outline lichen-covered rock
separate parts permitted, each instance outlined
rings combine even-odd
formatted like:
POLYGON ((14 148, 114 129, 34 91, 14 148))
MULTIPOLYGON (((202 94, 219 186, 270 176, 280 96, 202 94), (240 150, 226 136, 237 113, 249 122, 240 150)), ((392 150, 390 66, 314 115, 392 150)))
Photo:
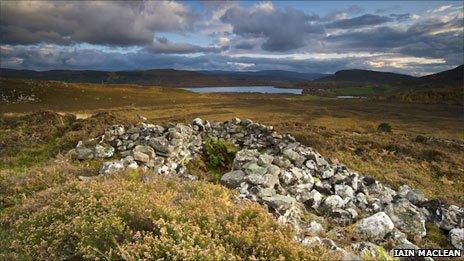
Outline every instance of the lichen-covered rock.
POLYGON ((268 205, 274 209, 278 211, 282 210, 286 210, 293 206, 295 203, 296 205, 296 200, 292 197, 276 194, 276 195, 269 197, 263 197, 262 200, 268 205))
POLYGON ((426 234, 425 221, 426 221, 425 217, 422 213, 419 208, 415 206, 405 198, 393 202, 386 207, 384 211, 390 218, 393 222, 397 228, 401 230, 407 234, 419 237, 424 237, 426 234))
POLYGON ((134 160, 145 163, 151 162, 149 161, 157 156, 156 155, 154 149, 148 146, 141 145, 137 145, 133 150, 133 156, 134 160))
POLYGON ((464 229, 462 228, 455 228, 451 230, 450 229, 449 235, 451 243, 455 248, 459 249, 464 250, 464 229))
POLYGON ((242 170, 234 170, 236 171, 232 171, 225 174, 221 177, 221 183, 228 187, 232 188, 236 188, 241 186, 239 185, 243 182, 246 175, 242 170))
POLYGON ((379 212, 375 214, 366 218, 360 220, 355 226, 355 232, 360 236, 365 239, 374 241, 381 240, 390 232, 394 229, 394 225, 392 221, 389 217, 385 212, 379 212))
POLYGON ((104 175, 121 171, 125 169, 123 164, 119 161, 113 161, 109 162, 105 162, 100 170, 100 172, 99 173, 104 175))

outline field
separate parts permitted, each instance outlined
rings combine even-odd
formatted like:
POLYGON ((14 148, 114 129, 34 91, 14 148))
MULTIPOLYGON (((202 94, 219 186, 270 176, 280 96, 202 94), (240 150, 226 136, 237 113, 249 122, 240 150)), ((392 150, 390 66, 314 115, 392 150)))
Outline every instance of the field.
MULTIPOLYGON (((464 194, 460 188, 464 187, 464 126, 462 106, 403 103, 365 99, 355 99, 341 100, 304 95, 228 94, 197 94, 177 89, 123 85, 77 84, 66 84, 58 82, 11 80, 0 79, 0 90, 14 102, 0 102, 0 187, 1 193, 0 212, 12 218, 15 214, 23 217, 28 209, 60 195, 66 195, 66 201, 83 200, 73 198, 67 191, 79 191, 83 195, 99 190, 95 183, 86 188, 72 180, 78 175, 90 176, 96 174, 100 162, 74 163, 62 162, 63 155, 81 139, 96 136, 109 124, 120 122, 137 122, 140 114, 155 123, 178 122, 189 122, 196 117, 212 120, 224 121, 235 117, 246 118, 273 126, 281 133, 291 133, 301 142, 311 146, 324 156, 346 164, 349 168, 374 177, 396 188, 405 183, 423 190, 429 198, 438 198, 464 207, 464 194), (34 94, 35 101, 14 101, 17 93, 34 94), (383 121, 392 127, 392 132, 381 132, 377 128, 383 121), (49 113, 42 110, 54 111, 60 114, 49 113)), ((239 213, 223 213, 221 208, 231 204, 225 195, 218 204, 212 195, 206 194, 197 199, 217 204, 219 209, 211 210, 226 215, 241 215, 250 211, 257 211, 260 222, 266 222, 263 230, 275 226, 272 222, 261 216, 259 208, 253 205, 239 213)), ((104 180, 101 186, 109 193, 106 200, 112 200, 114 195, 109 192, 118 186, 119 193, 124 193, 119 186, 141 192, 144 200, 151 200, 145 189, 131 183, 130 174, 128 180, 114 181, 104 180)), ((173 188, 170 181, 160 181, 160 187, 152 188, 171 195, 176 193, 183 194, 189 187, 173 188)), ((282 245, 292 235, 282 232, 276 242, 289 252, 304 255, 295 245, 282 245)), ((200 183, 193 190, 210 189, 219 194, 227 192, 216 185, 200 183)), ((162 203, 177 212, 178 206, 171 206, 167 199, 160 199, 162 203)), ((60 208, 69 208, 66 204, 55 200, 53 204, 60 208)), ((209 245, 224 246, 231 242, 208 242, 209 245)), ((156 211, 137 205, 136 211, 156 211)), ((126 194, 127 199, 135 200, 135 194, 126 194)), ((267 244, 261 243, 256 248, 267 249, 267 244)), ((103 236, 108 225, 101 224, 103 236)), ((11 221, 3 218, 0 223, 4 225, 11 221)), ((73 230, 63 223, 64 229, 73 230)), ((238 233, 243 233, 242 228, 237 228, 238 233)), ((95 246, 102 251, 105 246, 95 246)), ((325 251, 318 253, 322 259, 325 251)), ((193 215, 201 215, 192 210, 193 215)))

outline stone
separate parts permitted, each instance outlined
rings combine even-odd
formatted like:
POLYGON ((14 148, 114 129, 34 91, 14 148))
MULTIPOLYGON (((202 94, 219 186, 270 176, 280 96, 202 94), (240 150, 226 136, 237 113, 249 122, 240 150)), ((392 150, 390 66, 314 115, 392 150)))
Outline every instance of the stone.
POLYGON ((302 241, 301 243, 306 246, 311 248, 314 247, 318 246, 322 244, 322 240, 317 236, 313 236, 311 237, 305 237, 302 241))
POLYGON ((311 221, 311 222, 307 228, 305 229, 305 233, 315 235, 319 234, 323 232, 324 232, 324 230, 323 226, 319 223, 315 221, 311 221))
POLYGON ((325 211, 333 211, 340 208, 343 208, 345 204, 345 201, 338 195, 332 195, 330 196, 329 196, 324 200, 322 205, 325 211))
POLYGON ((287 169, 288 168, 292 165, 290 161, 288 159, 281 156, 276 156, 278 157, 274 157, 273 164, 274 164, 283 169, 287 169))
POLYGON ((293 196, 300 202, 304 202, 310 199, 311 198, 310 194, 313 186, 313 184, 309 183, 301 183, 289 188, 288 190, 292 196, 293 196))
POLYGON ((95 146, 95 157, 98 158, 109 158, 113 156, 115 149, 111 146, 106 144, 100 145, 102 144, 99 144, 95 146))
POLYGON ((282 153, 284 157, 285 157, 290 160, 294 162, 298 160, 300 156, 298 153, 291 149, 285 149, 282 153))
POLYGON ((394 225, 392 221, 388 215, 384 212, 378 212, 378 213, 360 220, 355 225, 354 231, 361 237, 367 240, 374 241, 381 240, 390 232, 394 229, 394 225))
POLYGON ((148 155, 138 151, 134 151, 133 154, 133 156, 135 160, 140 162, 147 163, 150 161, 150 157, 148 155))
POLYGON ((226 186, 230 188, 235 188, 240 187, 240 184, 244 181, 245 175, 245 173, 241 170, 236 170, 224 174, 221 178, 221 183, 226 186))
POLYGON ((263 197, 262 200, 268 205, 277 211, 286 210, 288 209, 296 203, 296 200, 292 197, 287 196, 278 194, 275 195, 270 197, 263 197))
POLYGON ((363 242, 355 243, 351 244, 351 247, 354 251, 362 256, 367 256, 365 255, 372 257, 377 257, 377 250, 378 246, 370 242, 369 242, 361 241, 363 242))
POLYGON ((80 160, 84 160, 93 159, 94 157, 94 151, 91 149, 84 147, 78 147, 76 148, 75 149, 76 155, 76 159, 80 160))
POLYGON ((163 156, 168 157, 172 155, 174 151, 174 149, 169 142, 165 137, 157 137, 149 140, 149 145, 155 150, 156 154, 163 156))
POLYGON ((265 167, 259 166, 257 163, 253 162, 248 162, 250 163, 246 163, 243 167, 244 172, 249 175, 255 175, 262 176, 267 173, 267 168, 265 167))
POLYGON ((335 185, 334 187, 335 193, 344 199, 352 199, 354 196, 354 189, 347 185, 335 185))
POLYGON ((105 139, 105 140, 110 141, 116 139, 117 137, 122 135, 125 134, 125 128, 123 125, 119 124, 118 125, 114 125, 110 126, 105 130, 105 135, 104 133, 105 139))
POLYGON ((322 201, 323 197, 317 190, 313 189, 310 193, 309 195, 309 199, 304 202, 305 206, 309 208, 318 209, 322 201))
POLYGON ((441 220, 437 222, 440 228, 444 229, 445 230, 450 230, 454 228, 463 228, 464 226, 464 210, 454 205, 451 205, 447 207, 441 207, 441 220))
POLYGON ((99 172, 99 173, 104 175, 113 173, 121 171, 125 169, 123 164, 119 161, 111 161, 109 162, 105 162, 101 168, 99 172))
POLYGON ((390 218, 397 228, 409 235, 424 237, 426 234, 425 221, 426 221, 425 217, 419 209, 406 199, 402 198, 386 206, 384 210, 385 212, 390 218))
POLYGON ((236 169, 241 169, 244 164, 248 163, 253 162, 257 163, 257 158, 260 155, 258 151, 256 150, 242 149, 236 153, 233 164, 233 168, 236 169))
POLYGON ((415 189, 410 188, 408 185, 402 185, 398 190, 398 194, 399 196, 407 199, 413 204, 417 205, 427 201, 427 199, 422 191, 415 189))
POLYGON ((274 158, 273 156, 266 154, 261 154, 258 159, 258 164, 261 166, 265 166, 269 165, 273 162, 274 158))
POLYGON ((195 125, 199 131, 203 131, 205 128, 205 122, 200 118, 195 118, 192 122, 192 127, 193 125, 195 129, 195 125))
POLYGON ((136 161, 147 163, 156 156, 154 149, 148 146, 141 145, 137 145, 133 150, 133 156, 136 161))
POLYGON ((450 241, 453 246, 458 249, 464 250, 464 228, 455 228, 451 230, 450 229, 449 235, 450 241))

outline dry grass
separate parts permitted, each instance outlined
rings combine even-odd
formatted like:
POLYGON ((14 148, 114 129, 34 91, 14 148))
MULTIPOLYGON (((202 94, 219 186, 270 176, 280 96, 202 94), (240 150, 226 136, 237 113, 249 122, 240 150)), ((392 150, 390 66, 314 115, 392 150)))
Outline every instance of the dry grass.
POLYGON ((244 259, 283 260, 326 260, 332 256, 327 250, 320 248, 309 249, 293 241, 294 230, 280 224, 259 204, 246 202, 235 204, 232 192, 222 186, 204 182, 183 182, 179 180, 159 177, 147 184, 131 179, 132 175, 121 175, 110 177, 101 177, 89 182, 68 181, 64 184, 36 193, 17 207, 0 213, 0 224, 3 232, 0 241, 0 258, 17 260, 26 258, 43 260, 58 259, 87 259, 128 260, 151 259, 185 260, 240 260, 244 259))

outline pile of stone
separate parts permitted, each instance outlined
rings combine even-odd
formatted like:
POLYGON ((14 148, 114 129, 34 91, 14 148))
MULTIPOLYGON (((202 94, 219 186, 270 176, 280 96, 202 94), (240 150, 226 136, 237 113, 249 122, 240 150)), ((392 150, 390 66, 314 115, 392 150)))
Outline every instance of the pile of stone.
MULTIPOLYGON (((358 253, 368 252, 373 255, 377 255, 377 246, 387 242, 394 242, 398 248, 419 248, 406 238, 420 239, 427 236, 425 222, 432 222, 448 233, 451 244, 457 248, 464 249, 464 209, 435 200, 428 200, 421 191, 403 185, 396 191, 368 176, 364 176, 347 169, 343 164, 329 162, 312 149, 299 143, 289 134, 282 135, 275 132, 271 126, 267 126, 248 120, 235 119, 225 122, 209 122, 197 118, 189 125, 179 123, 163 126, 144 123, 134 127, 119 125, 110 126, 101 137, 81 142, 71 152, 74 158, 81 160, 96 158, 110 158, 114 159, 104 163, 100 171, 102 175, 127 169, 139 169, 152 173, 177 176, 191 180, 197 178, 189 174, 186 164, 196 155, 202 155, 202 143, 207 139, 224 139, 236 145, 241 150, 236 154, 231 170, 222 176, 221 181, 225 186, 238 190, 240 198, 256 201, 266 205, 282 221, 293 225, 298 233, 298 240, 309 246, 323 244, 331 249, 347 254, 347 250, 340 247, 333 240, 323 237, 331 233, 327 229, 327 222, 349 229, 356 239, 348 251, 358 253), (308 213, 318 218, 307 221, 308 213)), ((337 232, 335 237, 343 237, 342 233, 337 232)))

